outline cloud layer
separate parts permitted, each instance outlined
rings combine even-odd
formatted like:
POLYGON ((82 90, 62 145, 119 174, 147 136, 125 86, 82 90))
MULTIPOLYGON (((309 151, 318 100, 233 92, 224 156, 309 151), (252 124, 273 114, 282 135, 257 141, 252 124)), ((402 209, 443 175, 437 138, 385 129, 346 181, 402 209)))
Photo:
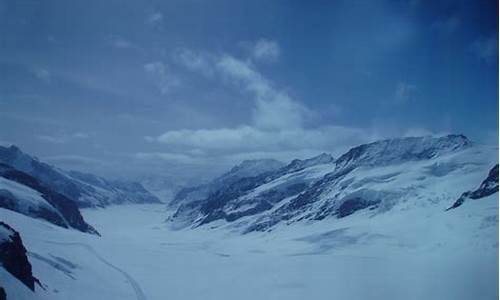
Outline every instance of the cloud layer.
MULTIPOLYGON (((209 128, 170 130, 156 137, 147 137, 148 141, 158 142, 166 146, 171 152, 160 153, 140 154, 142 158, 158 158, 188 162, 196 162, 195 155, 188 154, 196 149, 206 156, 244 157, 251 153, 271 153, 276 156, 287 159, 305 152, 337 151, 355 143, 367 142, 375 137, 361 129, 342 126, 328 125, 310 128, 306 127, 307 121, 314 113, 301 102, 289 95, 286 91, 275 86, 273 82, 259 71, 255 62, 262 60, 277 59, 280 52, 278 44, 274 41, 266 40, 258 40, 250 56, 242 59, 227 53, 218 54, 194 51, 185 49, 178 51, 174 54, 175 60, 189 71, 210 77, 229 87, 235 87, 242 91, 242 97, 252 102, 251 118, 249 123, 230 128, 209 128)), ((151 72, 157 68, 151 66, 151 72)))

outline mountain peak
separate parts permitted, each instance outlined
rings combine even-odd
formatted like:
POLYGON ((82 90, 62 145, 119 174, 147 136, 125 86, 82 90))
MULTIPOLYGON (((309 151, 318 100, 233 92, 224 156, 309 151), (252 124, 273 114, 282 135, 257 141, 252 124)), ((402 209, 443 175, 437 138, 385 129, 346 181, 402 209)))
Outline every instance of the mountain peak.
POLYGON ((336 161, 337 167, 344 167, 352 165, 363 165, 386 164, 399 162, 409 160, 415 160, 430 159, 443 153, 447 153, 465 148, 472 144, 468 138, 461 134, 451 134, 446 136, 436 137, 429 136, 419 137, 411 137, 388 139, 362 145, 352 148, 336 161))
POLYGON ((323 153, 311 158, 302 160, 300 159, 296 159, 291 162, 286 168, 290 171, 294 171, 321 164, 331 163, 334 162, 334 158, 329 154, 325 153, 323 153))
POLYGON ((280 168, 285 164, 277 160, 273 159, 251 159, 249 160, 244 160, 239 164, 235 166, 227 173, 222 176, 224 177, 228 175, 234 176, 234 174, 238 174, 242 177, 249 175, 253 176, 256 174, 263 173, 269 171, 273 171, 280 168))

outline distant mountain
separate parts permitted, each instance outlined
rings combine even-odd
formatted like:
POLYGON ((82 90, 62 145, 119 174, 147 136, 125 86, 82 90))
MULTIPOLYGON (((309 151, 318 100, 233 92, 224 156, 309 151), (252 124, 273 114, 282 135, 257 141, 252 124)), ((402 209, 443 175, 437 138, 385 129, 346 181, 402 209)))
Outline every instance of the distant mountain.
POLYGON ((456 208, 460 206, 469 199, 474 200, 480 199, 491 195, 497 193, 499 190, 499 165, 497 164, 490 170, 487 177, 481 184, 478 188, 472 191, 464 192, 460 197, 448 210, 451 209, 456 208))
POLYGON ((43 219, 56 225, 66 228, 73 228, 83 232, 99 234, 94 228, 85 222, 78 208, 74 202, 65 196, 53 190, 46 185, 30 175, 0 162, 0 207, 18 212, 31 217, 43 219))
MULTIPOLYGON (((332 169, 334 160, 329 154, 322 154, 310 159, 302 160, 293 160, 290 164, 248 177, 235 177, 230 181, 226 181, 226 185, 219 185, 204 199, 183 203, 172 217, 171 220, 175 226, 180 227, 196 224, 201 225, 219 219, 233 221, 244 216, 256 214, 267 210, 280 201, 288 197, 295 196, 304 190, 313 182, 319 179, 332 169), (228 208, 223 211, 223 207, 228 208)), ((233 174, 235 170, 240 170, 238 165, 226 174, 233 174)))
POLYGON ((275 171, 257 176, 241 178, 237 181, 212 193, 204 199, 179 206, 178 210, 169 219, 174 227, 196 227, 211 223, 211 227, 224 226, 234 226, 245 232, 270 230, 275 226, 297 222, 314 222, 329 217, 344 218, 362 211, 371 216, 393 210, 432 205, 447 206, 453 199, 457 199, 460 192, 456 187, 472 187, 492 165, 497 164, 498 149, 475 144, 462 135, 449 135, 441 137, 415 137, 384 140, 352 148, 336 160, 325 155, 302 161, 294 161, 288 165, 275 171))
POLYGON ((67 172, 43 162, 23 152, 15 146, 5 147, 0 146, 0 162, 4 163, 32 176, 54 191, 62 194, 73 201, 80 207, 85 207, 104 206, 112 204, 133 203, 158 203, 161 201, 146 190, 138 183, 131 182, 111 181, 98 176, 74 171, 67 172))
POLYGON ((209 183, 196 186, 183 188, 179 191, 169 205, 172 207, 177 207, 182 204, 187 205, 192 202, 202 200, 218 190, 232 184, 242 178, 255 176, 277 170, 285 165, 283 163, 273 159, 257 159, 255 160, 246 160, 234 167, 229 171, 209 183))

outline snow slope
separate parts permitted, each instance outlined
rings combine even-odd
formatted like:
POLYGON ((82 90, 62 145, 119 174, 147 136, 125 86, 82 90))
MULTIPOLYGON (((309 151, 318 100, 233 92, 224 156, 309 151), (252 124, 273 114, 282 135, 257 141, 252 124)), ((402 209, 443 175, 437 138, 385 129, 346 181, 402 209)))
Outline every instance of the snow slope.
POLYGON ((67 230, 5 210, 0 210, 0 217, 18 228, 29 251, 34 274, 42 281, 47 290, 36 289, 35 297, 16 298, 11 295, 27 293, 0 272, 0 280, 7 283, 6 290, 11 299, 146 299, 151 300, 174 299, 287 299, 390 299, 498 299, 498 199, 495 195, 476 201, 471 201, 452 211, 436 210, 423 206, 411 210, 393 211, 372 217, 364 210, 348 218, 328 219, 310 224, 296 223, 290 225, 280 224, 271 232, 253 232, 246 235, 236 234, 227 230, 215 230, 205 227, 173 231, 163 224, 165 209, 162 205, 131 205, 115 206, 104 209, 84 209, 84 217, 101 231, 102 238, 67 230))
POLYGON ((28 251, 34 275, 42 282, 44 289, 36 287, 34 293, 20 285, 0 266, 0 281, 4 286, 9 299, 137 299, 141 300, 186 299, 320 299, 364 300, 369 299, 458 299, 498 299, 498 213, 499 205, 498 192, 491 193, 499 176, 489 171, 498 163, 498 149, 472 143, 462 136, 454 135, 441 138, 417 138, 390 140, 355 147, 335 161, 325 158, 295 162, 275 171, 252 177, 241 178, 213 195, 225 196, 209 206, 194 202, 187 206, 183 219, 193 226, 171 228, 178 222, 179 212, 158 204, 126 205, 82 209, 82 213, 87 221, 100 231, 102 238, 59 227, 45 221, 0 208, 0 219, 18 230, 28 251), (451 210, 446 210, 465 192, 474 190, 484 187, 488 192, 451 210), (271 205, 260 211, 252 205, 264 201, 271 205))
POLYGON ((301 168, 294 168, 295 162, 284 168, 272 173, 256 177, 244 178, 214 193, 204 200, 181 206, 169 219, 174 228, 205 226, 216 227, 227 226, 245 233, 256 231, 272 230, 276 225, 298 222, 310 223, 329 218, 341 218, 348 217, 361 210, 368 210, 371 217, 393 210, 399 211, 431 205, 436 211, 450 207, 462 193, 480 184, 486 177, 490 169, 498 163, 498 148, 473 143, 461 135, 450 135, 437 138, 431 137, 405 138, 386 140, 354 147, 336 160, 321 160, 316 164, 306 164, 301 168))
POLYGON ((132 182, 111 181, 95 175, 73 171, 65 171, 40 161, 36 158, 25 153, 15 146, 6 147, 0 146, 0 162, 13 167, 36 178, 52 189, 72 200, 81 207, 98 206, 104 206, 112 204, 133 203, 160 203, 159 199, 154 196, 143 188, 140 184, 132 182))
POLYGON ((75 203, 61 194, 55 192, 40 182, 35 178, 23 172, 17 170, 7 165, 0 163, 0 207, 12 210, 31 217, 44 219, 56 225, 67 228, 73 228, 87 233, 98 234, 96 230, 86 223, 80 213, 75 203))
POLYGON ((246 160, 235 166, 230 170, 208 183, 184 188, 177 192, 173 200, 168 205, 172 207, 177 207, 180 205, 188 205, 193 202, 203 200, 213 193, 219 190, 227 187, 236 182, 242 178, 251 177, 269 173, 278 170, 285 165, 281 162, 273 159, 257 159, 253 160, 246 160))

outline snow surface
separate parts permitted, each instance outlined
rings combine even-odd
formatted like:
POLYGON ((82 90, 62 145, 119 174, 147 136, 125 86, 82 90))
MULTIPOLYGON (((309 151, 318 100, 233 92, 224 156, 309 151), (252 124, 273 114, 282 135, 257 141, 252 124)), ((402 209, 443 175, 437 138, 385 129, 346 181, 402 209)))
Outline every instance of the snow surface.
POLYGON ((461 207, 447 212, 435 206, 420 206, 405 210, 392 210, 372 217, 367 210, 342 219, 331 218, 313 223, 280 224, 271 232, 256 232, 244 235, 221 229, 214 230, 207 227, 173 231, 163 222, 167 213, 163 205, 128 205, 83 210, 84 218, 101 232, 102 238, 62 228, 0 208, 0 218, 20 232, 26 247, 29 251, 34 274, 46 287, 45 291, 37 287, 34 295, 0 268, 0 281, 5 284, 9 299, 146 299, 150 300, 177 299, 348 299, 498 299, 498 193, 489 197, 464 203, 461 207))
MULTIPOLYGON (((21 211, 27 213, 30 211, 36 211, 42 207, 51 211, 59 215, 61 214, 51 205, 45 200, 39 192, 26 186, 10 180, 0 176, 0 195, 3 193, 8 193, 16 199, 16 207, 21 211)), ((62 216, 60 217, 65 220, 62 216)))

